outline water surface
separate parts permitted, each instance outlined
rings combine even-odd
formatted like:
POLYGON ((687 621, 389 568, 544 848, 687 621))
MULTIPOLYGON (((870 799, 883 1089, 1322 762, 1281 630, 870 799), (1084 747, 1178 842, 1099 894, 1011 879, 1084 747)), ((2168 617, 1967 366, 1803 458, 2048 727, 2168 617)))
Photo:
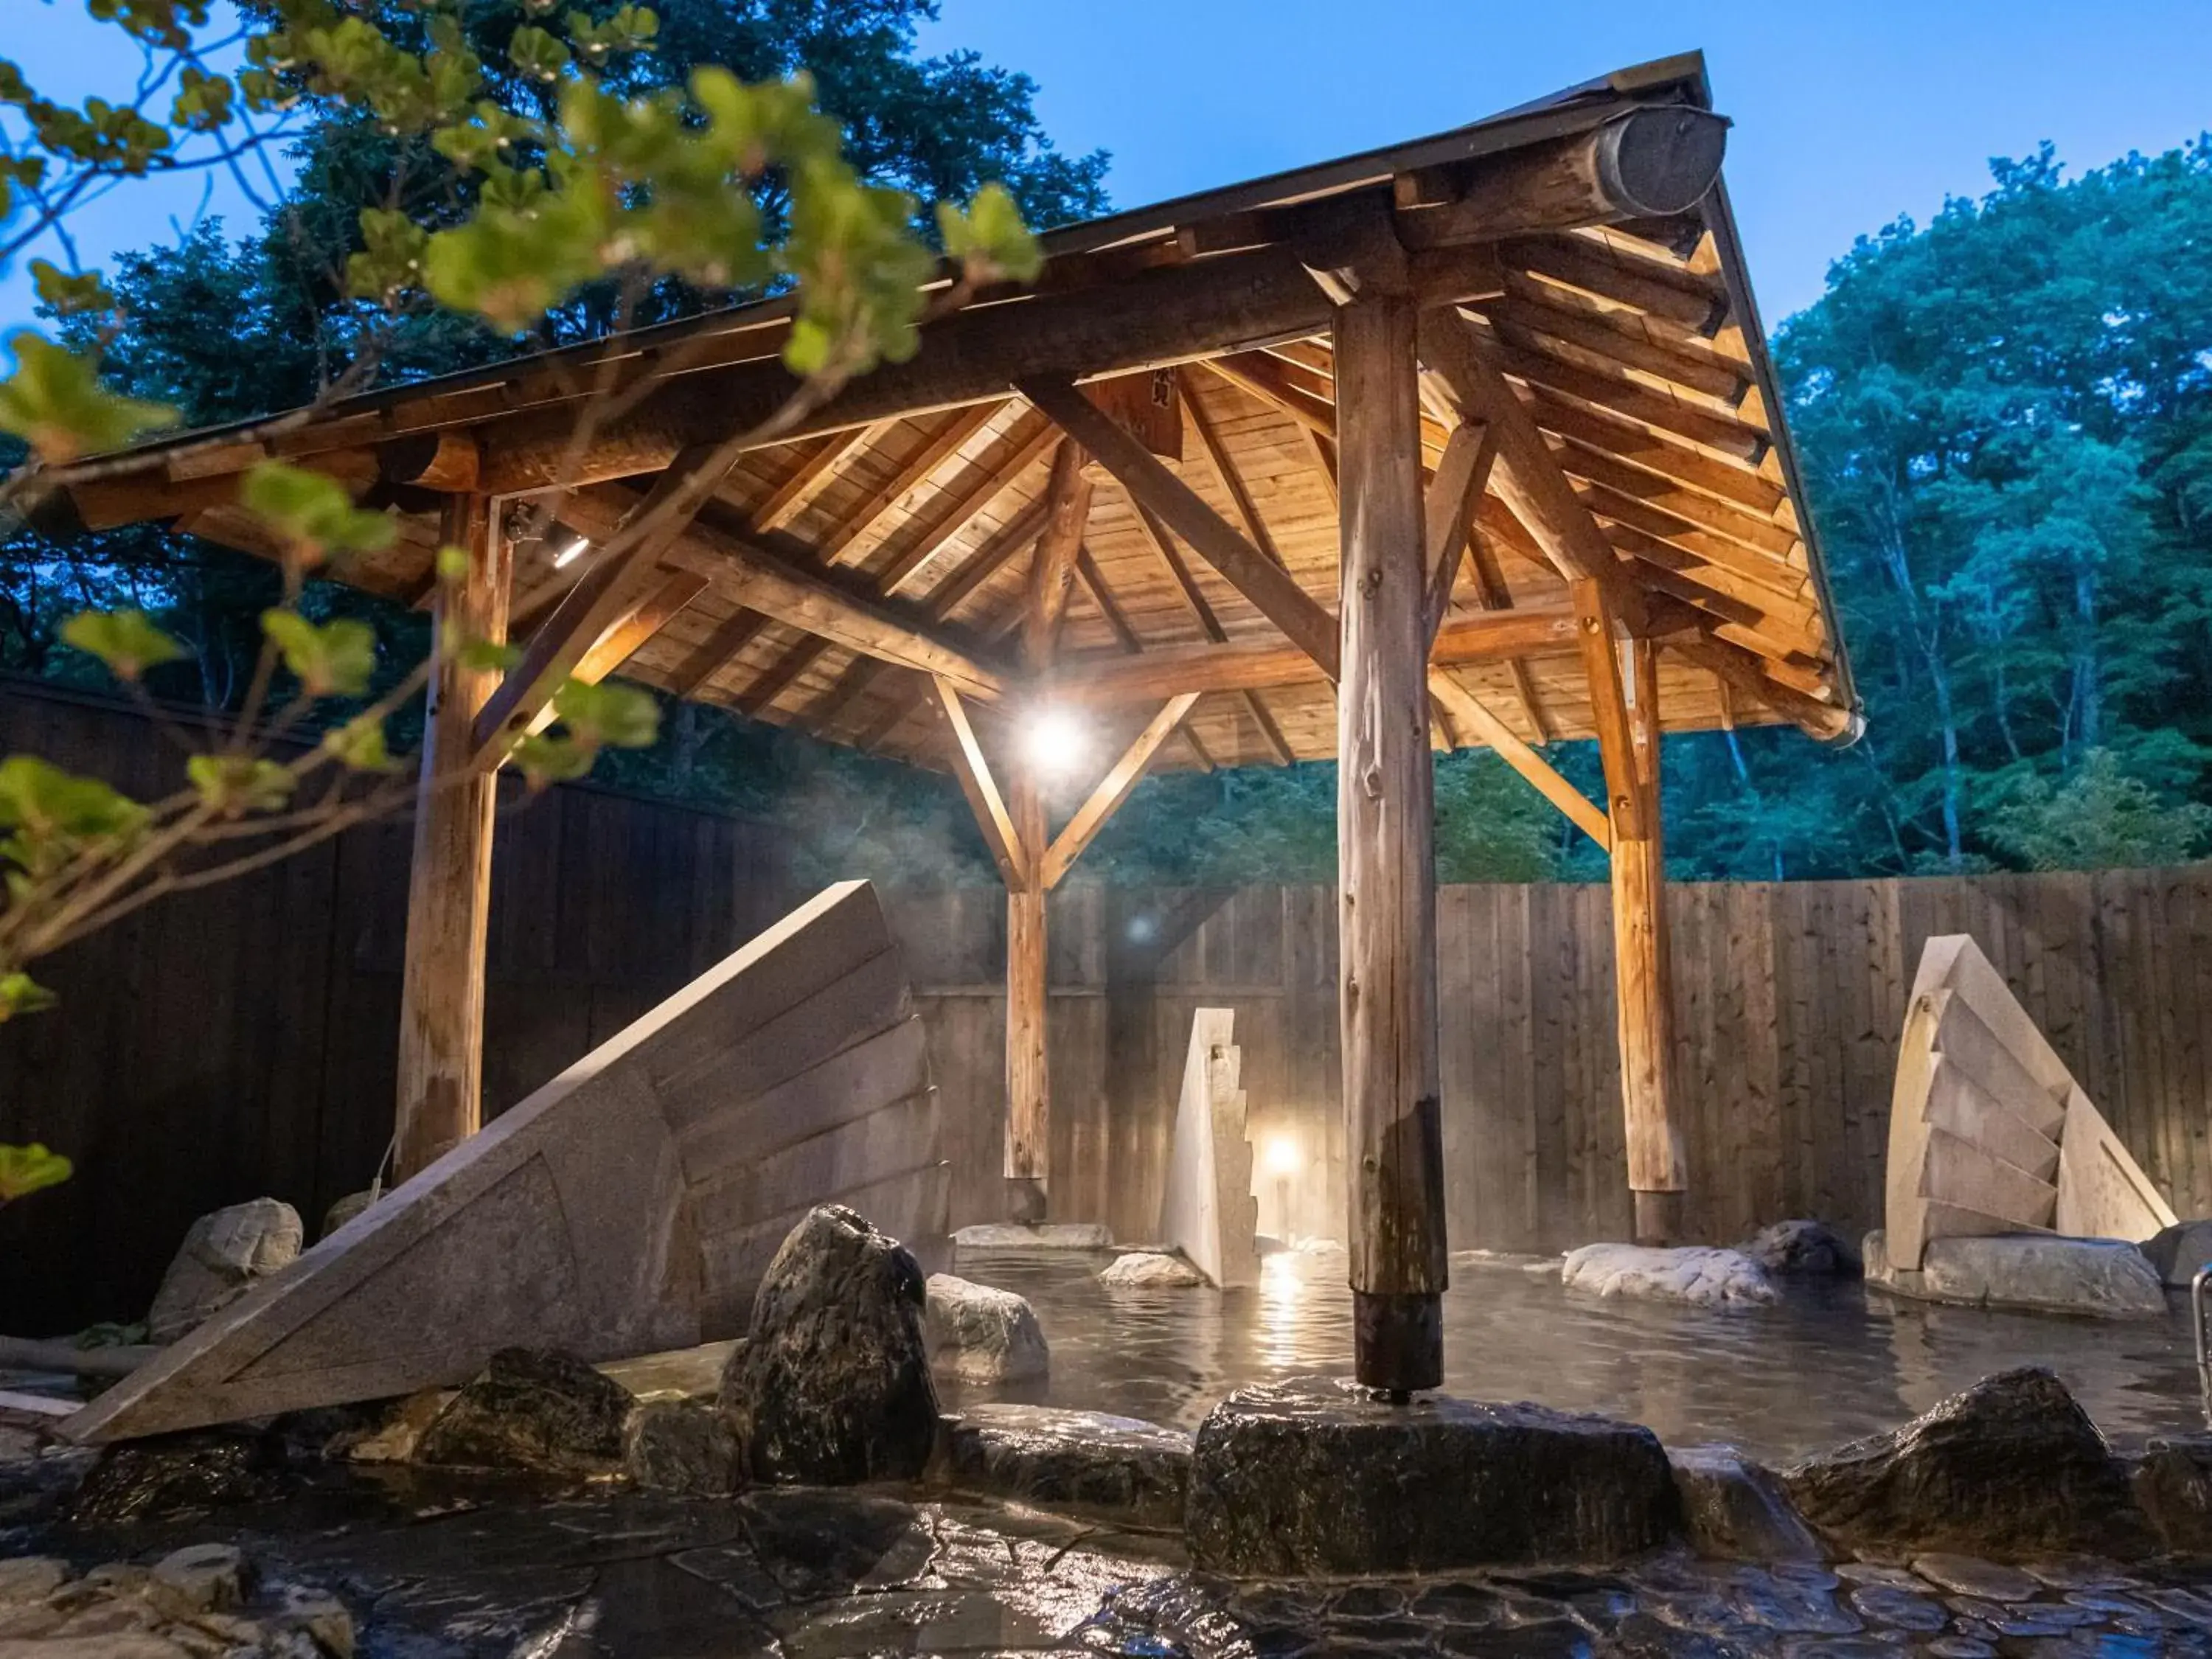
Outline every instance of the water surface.
MULTIPOLYGON (((2173 1297, 2166 1321, 2106 1322, 1895 1302, 1851 1280, 1798 1280, 1774 1306, 1704 1310, 1569 1292, 1559 1283, 1555 1262, 1459 1259, 1444 1302, 1445 1390, 1465 1397, 1539 1402, 1644 1422, 1672 1443, 1726 1439, 1768 1461, 1784 1461, 1899 1424, 1988 1373, 2027 1364, 2053 1368, 2116 1443, 2136 1443, 2147 1433, 2203 1428, 2184 1297, 2173 1297)), ((1095 1277, 1110 1256, 1084 1252, 1003 1249, 961 1251, 955 1273, 1029 1297, 1053 1347, 1048 1382, 983 1388, 939 1379, 945 1403, 999 1398, 1107 1411, 1191 1429, 1221 1396, 1243 1384, 1310 1372, 1350 1371, 1350 1301, 1342 1254, 1268 1255, 1256 1289, 1109 1291, 1095 1277)))

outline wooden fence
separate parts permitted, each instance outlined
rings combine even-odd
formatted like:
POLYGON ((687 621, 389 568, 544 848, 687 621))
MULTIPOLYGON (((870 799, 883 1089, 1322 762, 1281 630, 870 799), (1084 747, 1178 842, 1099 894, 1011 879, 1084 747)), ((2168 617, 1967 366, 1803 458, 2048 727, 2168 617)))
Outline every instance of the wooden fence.
MULTIPOLYGON (((78 1179, 0 1212, 0 1332, 42 1333, 138 1311, 195 1213, 267 1191, 308 1215, 367 1181, 390 1134, 408 827, 371 827, 240 884, 167 901, 43 966, 64 1009, 0 1028, 0 1141, 40 1138, 80 1162, 78 1179)), ((1724 1242, 1783 1215, 1814 1214, 1856 1230, 1878 1220, 1891 1069, 1914 963, 1931 933, 1974 933, 2138 1158, 2185 1213, 2212 1213, 2212 871, 2198 868, 2081 875, 1676 887, 1669 894, 1678 1012, 1677 1085, 1688 1148, 1691 1231, 1724 1242)), ((1052 1206, 1064 1219, 1101 1218, 1131 1240, 1153 1231, 1191 1011, 1232 1007, 1258 1140, 1262 1227, 1331 1233, 1342 1224, 1334 901, 1322 887, 1169 892, 1068 885, 1051 907, 1052 1206)), ((1439 899, 1444 1135, 1454 1246, 1548 1249, 1628 1231, 1606 890, 1551 885, 1446 888, 1439 899)), ((782 836, 768 827, 581 789, 556 791, 503 820, 495 867, 485 1089, 491 1110, 512 1103, 732 948, 793 901, 782 836)), ((995 888, 888 896, 931 1030, 960 1223, 1000 1214, 1005 902, 995 888)), ((86 700, 13 690, 0 696, 0 753, 27 749, 143 791, 162 785, 165 762, 136 714, 86 700)))

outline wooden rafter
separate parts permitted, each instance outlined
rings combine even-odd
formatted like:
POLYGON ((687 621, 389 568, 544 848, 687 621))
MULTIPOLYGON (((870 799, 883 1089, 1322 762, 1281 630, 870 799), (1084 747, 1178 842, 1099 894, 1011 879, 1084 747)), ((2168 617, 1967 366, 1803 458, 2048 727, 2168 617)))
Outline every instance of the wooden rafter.
POLYGON ((813 447, 794 471, 750 514, 750 522, 756 531, 764 535, 784 528, 795 520, 831 483, 845 463, 878 441, 892 423, 885 422, 824 437, 813 447))
POLYGON ((817 551, 823 562, 832 565, 856 562, 866 550, 870 535, 914 493, 925 487, 939 468, 999 413, 999 406, 987 404, 953 411, 924 441, 916 451, 820 540, 817 551))
POLYGON ((769 619, 758 612, 741 607, 732 613, 680 666, 670 688, 672 695, 684 701, 699 695, 721 671, 736 660, 739 654, 769 624, 769 619))
POLYGON ((932 677, 929 683, 938 708, 951 732, 956 773, 994 858, 1010 891, 1025 891, 1033 877, 1032 857, 1023 841, 978 741, 958 688, 940 677, 932 677))
MULTIPOLYGON (((1195 581, 1166 526, 1142 502, 1133 502, 1137 520, 1147 542, 1169 574, 1176 592, 1209 641, 1219 644, 1228 640, 1227 633, 1195 581)), ((1275 720, 1255 692, 1246 689, 1237 695, 1278 764, 1288 766, 1296 757, 1275 720)), ((1211 759, 1185 726, 1185 732, 1211 770, 1211 759)))
POLYGON ((1082 586, 1107 623, 1124 653, 1139 655, 1144 649, 1143 641, 1110 590, 1103 574, 1087 547, 1079 549, 1075 569, 1082 586))
POLYGON ((1494 431, 1486 424, 1463 422, 1453 430, 1425 500, 1425 530, 1429 581, 1425 600, 1425 618, 1428 635, 1432 640, 1449 608, 1451 596, 1470 538, 1475 503, 1485 490, 1498 448, 1494 431))
POLYGON ((1219 429, 1205 408, 1188 370, 1177 373, 1177 391, 1193 426, 1196 429, 1213 473, 1231 501, 1237 518, 1251 542, 1279 566, 1285 562, 1219 429))
POLYGON ((1606 811, 1590 801, 1519 737, 1487 702, 1444 669, 1431 669, 1429 684, 1431 693, 1467 734, 1487 744, 1602 848, 1611 849, 1612 837, 1606 811))
POLYGON ((1158 750, 1181 725, 1200 697, 1192 691, 1170 698, 1135 738, 1048 848, 1040 866, 1040 885, 1047 891, 1054 889, 1144 775, 1158 750))
POLYGON ((946 511, 918 538, 897 552, 878 574, 878 590, 887 596, 894 594, 1008 487, 1056 444, 1059 434, 1048 422, 1038 421, 1028 430, 1011 438, 1003 453, 988 459, 971 484, 953 494, 946 511))
MULTIPOLYGON (((690 570, 672 573, 629 615, 606 631, 578 661, 570 676, 574 680, 593 684, 618 671, 632 656, 712 585, 705 575, 690 570)), ((540 708, 530 725, 532 732, 541 730, 552 722, 553 712, 550 703, 540 708)))
POLYGON ((1337 640, 1334 617, 1281 568, 1224 520, 1178 477, 1098 410, 1067 380, 1038 379, 1022 383, 1024 394, 1087 450, 1138 500, 1177 532, 1252 604, 1334 679, 1336 670, 1337 640))

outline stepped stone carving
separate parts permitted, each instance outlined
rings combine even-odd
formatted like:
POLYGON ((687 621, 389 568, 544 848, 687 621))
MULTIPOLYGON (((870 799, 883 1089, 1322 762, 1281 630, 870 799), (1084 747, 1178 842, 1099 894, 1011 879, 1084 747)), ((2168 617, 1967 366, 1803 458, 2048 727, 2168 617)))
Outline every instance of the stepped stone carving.
POLYGON ((1893 1092, 1887 1158, 1884 1234, 1888 1271, 1917 1273, 1930 1239, 2029 1232, 2140 1242, 2175 1223, 2175 1214, 1970 937, 1954 935, 1929 939, 1923 954, 1908 1012, 1893 1092))

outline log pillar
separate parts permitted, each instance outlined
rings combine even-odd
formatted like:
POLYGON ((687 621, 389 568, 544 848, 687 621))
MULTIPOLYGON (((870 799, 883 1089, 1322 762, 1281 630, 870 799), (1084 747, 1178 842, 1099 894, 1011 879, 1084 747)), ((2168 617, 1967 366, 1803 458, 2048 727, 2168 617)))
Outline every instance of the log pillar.
POLYGON ((483 495, 447 495, 441 526, 443 543, 469 550, 469 570, 464 579, 440 585, 434 602, 431 667, 415 819, 404 962, 396 1112, 396 1179, 405 1180, 480 1127, 485 957, 496 785, 493 770, 472 768, 472 721, 501 679, 497 670, 466 666, 453 648, 464 640, 505 641, 510 592, 511 548, 483 495))
POLYGON ((1043 799, 1032 768, 1017 762, 1009 775, 1008 811, 1025 857, 1024 879, 1009 882, 1007 902, 1006 1079, 1008 1108, 1004 1164, 1009 1220, 1042 1223, 1048 1215, 1049 1140, 1048 1040, 1048 987, 1045 888, 1037 871, 1047 830, 1043 799))
POLYGON ((1340 1009, 1356 1378, 1364 1385, 1399 1395, 1442 1381, 1441 1297, 1448 1274, 1441 1136, 1433 848, 1433 799, 1424 602, 1426 578, 1414 302, 1388 283, 1358 292, 1337 310, 1334 325, 1339 428, 1341 553, 1338 707, 1340 1009))
POLYGON ((1618 1041, 1634 1239, 1640 1244, 1668 1244, 1681 1238, 1686 1170, 1680 1133, 1673 1112, 1673 1002, 1666 915, 1656 649, 1649 639, 1623 640, 1595 582, 1574 584, 1585 666, 1606 773, 1612 834, 1610 862, 1618 1013, 1618 1041))

